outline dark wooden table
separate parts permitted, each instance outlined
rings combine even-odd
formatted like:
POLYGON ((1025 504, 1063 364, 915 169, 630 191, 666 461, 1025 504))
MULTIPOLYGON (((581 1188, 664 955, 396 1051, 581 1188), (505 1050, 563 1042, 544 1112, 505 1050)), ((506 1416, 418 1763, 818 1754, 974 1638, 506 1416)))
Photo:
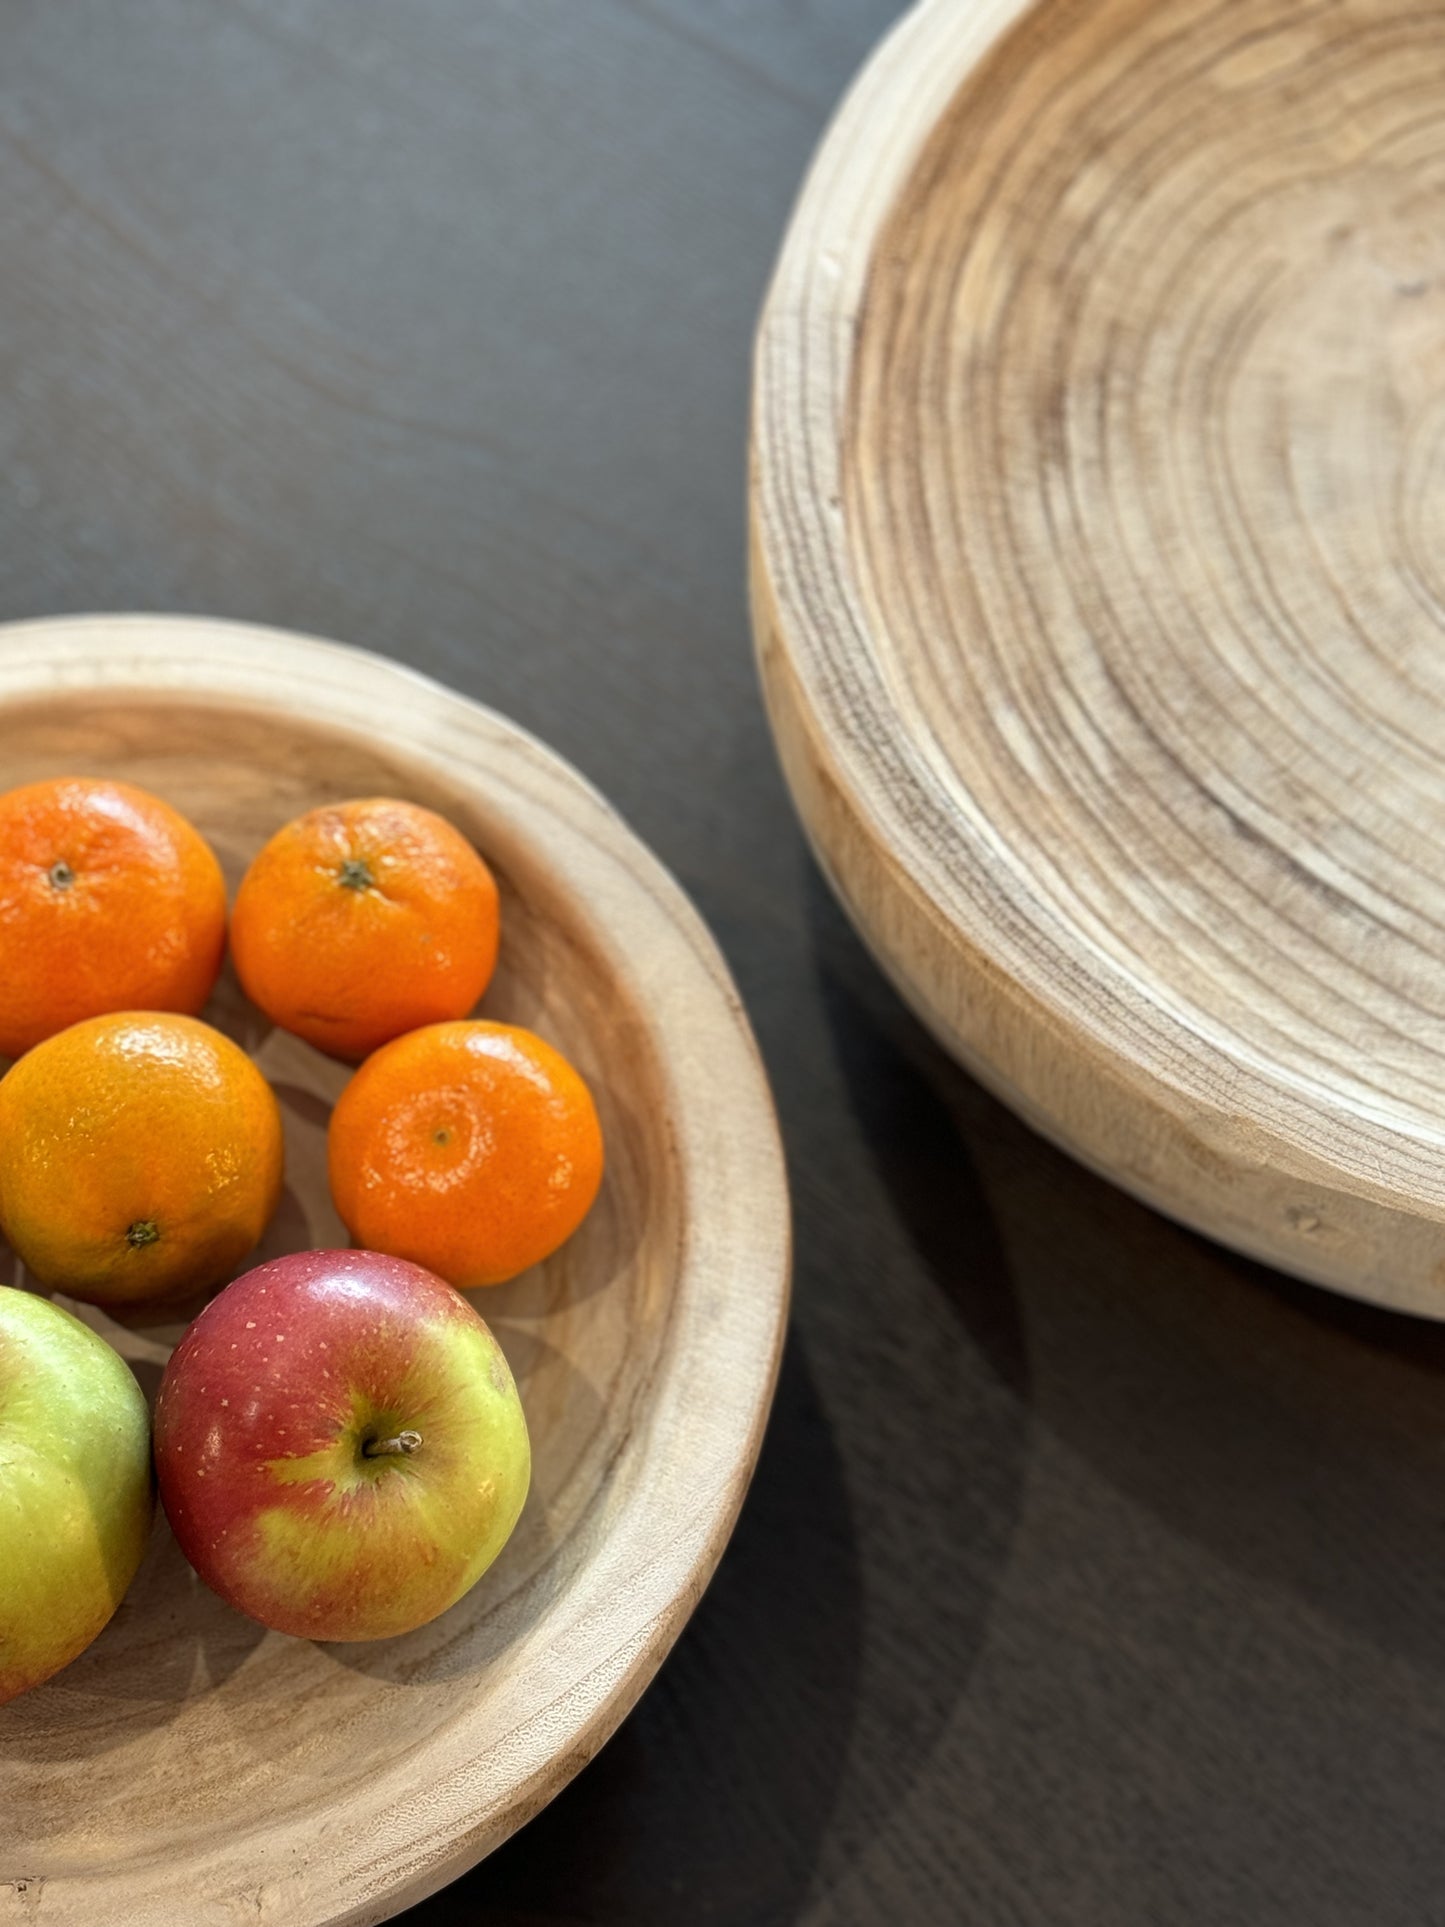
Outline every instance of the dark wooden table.
POLYGON ((776 771, 754 681, 744 597, 743 470, 749 333, 792 194, 832 102, 896 7, 882 0, 11 0, 0 11, 0 614, 134 608, 201 610, 317 631, 396 656, 510 713, 591 775, 692 891, 730 957, 770 1065, 792 1162, 798 1252, 795 1319, 770 1436, 733 1548, 659 1680, 604 1754, 521 1837, 407 1918, 419 1927, 455 1922, 1023 1927, 1024 1923, 1418 1923, 1445 1920, 1444 1334, 1283 1282, 1166 1225, 1054 1154, 941 1058, 881 982, 809 865, 776 771))

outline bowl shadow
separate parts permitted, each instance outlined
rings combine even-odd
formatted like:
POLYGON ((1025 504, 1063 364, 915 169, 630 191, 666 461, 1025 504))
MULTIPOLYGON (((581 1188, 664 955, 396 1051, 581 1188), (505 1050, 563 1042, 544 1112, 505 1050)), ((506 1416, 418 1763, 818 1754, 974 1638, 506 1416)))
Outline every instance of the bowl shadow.
POLYGON ((145 1557, 117 1612, 93 1644, 54 1679, 0 1708, 0 1754, 35 1764, 63 1764, 132 1745, 143 1732, 168 1725, 186 1702, 202 1698, 237 1672, 267 1633, 206 1590, 185 1559, 158 1508, 145 1557))
POLYGON ((608 1927, 756 1927, 827 1915, 828 1896, 910 1796, 966 1696, 1018 1520, 1032 1432, 1030 1367, 1021 1307, 968 1129, 973 1089, 896 1000, 811 871, 805 903, 824 1020, 818 1030, 800 1024, 788 998, 773 1029, 765 996, 752 1005, 788 1139, 807 1145, 807 1162, 794 1157, 795 1309, 767 1437, 737 1528, 710 1587, 653 1685, 601 1755, 526 1828, 462 1881, 402 1916, 419 1927, 465 1917, 511 1927, 575 1920, 584 1893, 588 1921, 608 1927), (921 1365, 906 1335, 916 1323, 927 1358, 921 1365))
POLYGON ((804 1351, 792 1341, 785 1352, 772 1424, 739 1526, 707 1593, 644 1698, 598 1757, 517 1835, 466 1877, 399 1917, 418 1927, 440 1927, 461 1917, 522 1925, 578 1920, 579 1895, 585 1895, 587 1920, 639 1927, 675 1927, 680 1920, 756 1924, 792 1920, 813 1879, 817 1846, 829 1823, 848 1751, 858 1696, 864 1607, 854 1528, 840 1458, 804 1351), (766 1830, 767 1852, 758 1852, 757 1828, 766 1830))
MULTIPOLYGON (((1351 1636, 1445 1678, 1445 1629, 1422 1575, 1440 1546, 1439 1464, 1445 1424, 1445 1325, 1367 1304, 1274 1271, 1156 1213, 1056 1149, 954 1065, 918 1030, 914 1054, 934 1060, 1007 1254, 1016 1298, 1008 1332, 966 1298, 958 1306, 1002 1373, 1012 1377, 1026 1348, 1025 1386, 1038 1428, 1077 1453, 1095 1477, 1148 1512, 1166 1536, 1182 1535, 1265 1594, 1281 1592, 1351 1636)), ((920 1171, 904 1119, 879 1140, 901 1208, 925 1245, 935 1237, 928 1198, 909 1202, 920 1171)), ((842 1060, 862 1047, 852 1020, 837 1030, 842 1060)), ((839 914, 821 899, 816 916, 825 925, 839 914)), ((835 957, 852 942, 835 934, 828 944, 835 957)))

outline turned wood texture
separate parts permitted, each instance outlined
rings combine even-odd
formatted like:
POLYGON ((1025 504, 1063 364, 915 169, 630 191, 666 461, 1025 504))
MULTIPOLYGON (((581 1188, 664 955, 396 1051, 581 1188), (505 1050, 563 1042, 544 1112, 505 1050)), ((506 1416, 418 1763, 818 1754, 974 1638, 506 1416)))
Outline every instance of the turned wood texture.
MULTIPOLYGON (((483 1012, 538 1029, 579 1065, 598 1099, 609 1163, 598 1205, 555 1258, 510 1284, 475 1295, 517 1375, 533 1439, 534 1487, 513 1540, 476 1590, 431 1626, 392 1642, 331 1647, 265 1633, 205 1591, 160 1520, 142 1570, 109 1629, 58 1678, 0 1710, 0 1813, 5 1817, 0 1922, 42 1917, 60 1927, 154 1927, 377 1922, 453 1877, 533 1814, 591 1757, 631 1706, 688 1617, 727 1539, 756 1456, 774 1379, 787 1302, 788 1216, 772 1105, 750 1035, 716 948, 677 887, 590 787, 525 733, 415 674, 354 651, 244 625, 142 617, 84 619, 0 628, 0 763, 10 784, 62 772, 120 776, 151 788, 191 816, 219 853, 231 888, 261 841, 303 808, 357 794, 401 794, 444 812, 496 868, 503 897, 503 951, 483 1012)), ((241 997, 228 968, 207 1015, 250 1051, 281 1097, 287 1137, 287 1190, 257 1258, 347 1240, 326 1195, 324 1127, 349 1070, 272 1027, 241 997)), ((111 1315, 71 1305, 132 1360, 148 1393, 197 1303, 111 1315)))
POLYGON ((1288 0, 1104 0, 1098 5, 923 0, 864 72, 817 158, 784 248, 757 341, 753 427, 752 555, 755 627, 772 720, 794 797, 829 874, 877 957, 947 1048, 1059 1144, 1169 1214, 1300 1275, 1393 1306, 1445 1316, 1445 121, 1445 11, 1385 0, 1304 9, 1288 0))

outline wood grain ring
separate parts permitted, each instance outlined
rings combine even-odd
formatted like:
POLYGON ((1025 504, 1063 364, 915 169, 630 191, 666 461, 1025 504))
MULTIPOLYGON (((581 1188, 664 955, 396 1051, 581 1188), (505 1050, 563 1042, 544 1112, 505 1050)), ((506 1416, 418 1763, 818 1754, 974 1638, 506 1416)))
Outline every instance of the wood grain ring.
MULTIPOLYGON (((166 617, 101 617, 0 628, 0 768, 8 785, 62 772, 122 776, 154 789, 191 816, 217 849, 231 887, 260 842, 304 807, 354 794, 402 794, 443 811, 486 853, 503 891, 503 953, 483 1013, 537 1028, 579 1065, 596 1095, 609 1155, 601 1196, 580 1232, 542 1267, 476 1297, 517 1373, 533 1439, 534 1486, 514 1537, 477 1589, 430 1626, 401 1639, 347 1648, 267 1635, 199 1586, 162 1523, 120 1612, 90 1650, 52 1681, 0 1709, 0 1921, 74 1927, 224 1927, 267 1920, 295 1927, 370 1927, 454 1877, 530 1817, 594 1754, 636 1699, 687 1619, 725 1545, 755 1461, 773 1387, 788 1297, 788 1212, 776 1120, 749 1029, 717 949, 677 886, 590 787, 531 737, 476 705, 378 657, 271 630, 166 617)), ((346 1241, 326 1192, 325 1123, 349 1070, 265 1024, 226 974, 206 1013, 254 1054, 280 1096, 287 1135, 287 1193, 259 1256, 346 1241)), ((73 1305, 131 1359, 149 1392, 194 1305, 107 1314, 73 1305)))
POLYGON ((1051 1138, 1165 1212, 1302 1276, 1396 1307, 1445 1316, 1445 66, 1445 13, 1389 0, 1302 7, 1289 0, 924 1, 884 45, 835 120, 798 205, 758 332, 753 415, 751 555, 755 629, 769 708, 787 778, 822 863, 879 959, 945 1045, 1051 1138))

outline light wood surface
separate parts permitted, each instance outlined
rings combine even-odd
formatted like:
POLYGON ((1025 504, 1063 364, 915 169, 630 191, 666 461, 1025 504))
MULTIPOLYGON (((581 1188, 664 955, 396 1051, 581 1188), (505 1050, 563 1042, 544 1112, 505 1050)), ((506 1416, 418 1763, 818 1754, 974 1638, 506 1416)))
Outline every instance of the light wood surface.
POLYGON ((1109 0, 1087 7, 1005 0, 925 0, 883 47, 833 124, 798 207, 762 320, 755 367, 752 521, 754 619, 771 716, 794 797, 833 882, 880 961, 943 1042, 1040 1129, 1136 1194, 1224 1241, 1312 1279, 1394 1306, 1445 1316, 1445 11, 1383 0, 1307 9, 1283 1, 1109 0))
MULTIPOLYGON (((108 1631, 63 1675, 0 1710, 0 1921, 138 1927, 377 1922, 456 1875, 533 1814, 592 1756, 638 1696, 698 1599, 731 1528, 755 1459, 772 1390, 788 1297, 788 1214, 774 1117, 750 1035, 717 950, 676 886, 581 777, 497 716, 381 659, 274 631, 180 619, 99 617, 0 629, 0 767, 7 785, 62 771, 122 776, 150 787, 192 816, 217 849, 232 887, 257 845, 291 815, 316 802, 378 791, 412 797, 449 815, 489 858, 503 890, 503 954, 483 1012, 533 1026, 573 1057, 596 1092, 610 1159, 599 1205, 562 1253, 512 1284, 475 1296, 518 1376, 534 1443, 534 1488, 513 1541, 474 1593, 428 1628, 373 1646, 322 1646, 263 1633, 199 1586, 161 1523, 139 1577, 108 1631)), ((328 1111, 348 1071, 264 1024, 227 972, 208 1015, 249 1048, 281 1095, 287 1132, 287 1192, 259 1256, 346 1239, 326 1200, 323 1142, 328 1111)), ((130 1358, 149 1392, 192 1307, 112 1317, 73 1306, 130 1358)))

